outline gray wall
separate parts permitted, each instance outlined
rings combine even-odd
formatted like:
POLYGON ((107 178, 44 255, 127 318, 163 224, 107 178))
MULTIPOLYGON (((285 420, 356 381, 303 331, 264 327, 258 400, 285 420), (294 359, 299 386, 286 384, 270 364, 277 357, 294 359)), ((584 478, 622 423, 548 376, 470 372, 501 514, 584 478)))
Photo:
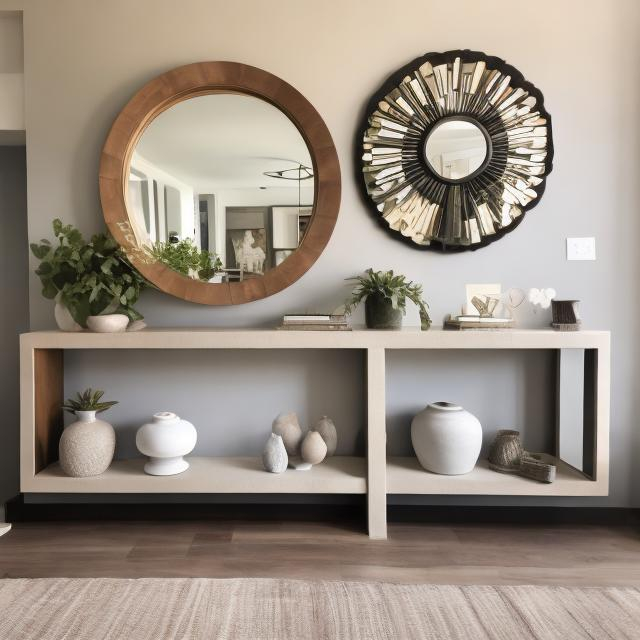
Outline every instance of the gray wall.
POLYGON ((0 298, 3 308, 0 317, 0 406, 2 410, 2 420, 0 424, 0 505, 18 492, 19 388, 18 334, 29 330, 28 290, 27 204, 26 189, 26 169, 25 148, 0 146, 0 298))
MULTIPOLYGON (((459 306, 467 282, 500 282, 506 287, 555 286, 560 297, 580 297, 586 326, 613 331, 612 460, 611 497, 587 504, 627 505, 640 503, 640 469, 636 463, 640 440, 634 400, 638 377, 638 343, 635 319, 640 311, 635 285, 638 272, 638 153, 640 86, 633 79, 640 76, 637 48, 640 8, 634 0, 540 0, 526 9, 506 0, 444 2, 365 0, 280 0, 276 2, 209 0, 61 0, 48 2, 24 0, 25 55, 30 238, 49 236, 51 219, 57 215, 89 232, 102 228, 97 182, 99 152, 111 123, 126 101, 143 83, 169 68, 199 60, 233 60, 256 65, 280 76, 300 89, 322 114, 334 138, 342 165, 343 193, 341 212, 331 243, 313 268, 294 286, 266 300, 231 308, 202 308, 158 293, 147 293, 140 305, 150 325, 267 326, 286 312, 330 308, 341 301, 346 291, 343 279, 369 266, 396 269, 423 283, 436 320, 459 306), (504 57, 542 90, 554 123, 555 165, 542 202, 511 235, 485 249, 461 255, 440 255, 412 250, 381 231, 362 205, 353 177, 353 134, 367 98, 391 72, 423 52, 467 47, 504 57), (566 236, 597 236, 598 262, 565 262, 564 243, 566 236)), ((496 401, 479 415, 489 427, 522 421, 522 405, 532 410, 525 417, 527 429, 544 429, 544 421, 535 416, 541 362, 516 355, 486 360, 481 392, 496 401), (523 404, 503 403, 491 381, 502 378, 505 367, 514 373, 528 367, 527 381, 517 388, 523 404)), ((407 356, 402 389, 389 391, 395 412, 402 416, 433 398, 428 386, 412 373, 419 363, 407 356)), ((52 305, 41 298, 35 277, 29 284, 32 329, 53 327, 52 305)), ((448 398, 473 398, 469 380, 452 378, 448 398)), ((118 398, 134 415, 140 389, 129 389, 118 398)), ((175 371, 183 391, 197 376, 192 370, 175 371)), ((234 436, 221 428, 215 433, 223 442, 234 436)), ((549 318, 539 313, 532 324, 545 324, 549 318)))

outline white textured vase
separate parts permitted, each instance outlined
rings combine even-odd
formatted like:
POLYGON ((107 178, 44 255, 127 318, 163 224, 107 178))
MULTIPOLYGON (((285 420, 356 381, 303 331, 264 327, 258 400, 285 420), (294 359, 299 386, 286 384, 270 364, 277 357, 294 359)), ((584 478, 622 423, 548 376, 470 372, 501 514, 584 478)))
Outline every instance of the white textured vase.
POLYGON ((104 472, 112 462, 115 450, 116 437, 112 425, 105 421, 96 419, 96 411, 76 411, 75 414, 78 420, 67 426, 62 433, 59 445, 59 459, 62 470, 68 475, 74 477, 86 477, 98 475, 104 472))
POLYGON ((136 436, 136 446, 141 453, 149 457, 149 461, 145 464, 144 471, 149 474, 162 476, 179 474, 189 468, 189 463, 182 458, 194 449, 197 439, 197 433, 195 427, 190 422, 180 419, 175 413, 167 412, 161 412, 154 414, 151 422, 144 425, 138 429, 136 436))
POLYGON ((282 473, 287 469, 288 463, 288 455, 281 436, 276 434, 272 433, 269 438, 265 446, 262 457, 263 463, 265 470, 274 473, 282 473))
POLYGON ((56 301, 54 309, 54 316, 58 327, 61 331, 70 332, 78 332, 83 331, 83 327, 76 322, 73 318, 67 307, 62 302, 56 301))
POLYGON ((422 467, 431 472, 447 475, 455 475, 466 474, 473 470, 480 453, 482 442, 482 428, 478 419, 460 406, 447 402, 437 402, 429 405, 414 417, 411 426, 411 437, 414 450, 422 467))
POLYGON ((313 465, 321 463, 325 458, 327 454, 327 446, 321 435, 316 431, 310 431, 305 435, 300 448, 301 456, 304 461, 313 465))
POLYGON ((334 455, 337 447, 337 431, 334 423, 332 419, 326 416, 322 416, 320 420, 316 424, 315 430, 321 435, 327 447, 327 457, 334 455))
POLYGON ((302 439, 302 430, 299 424, 297 415, 293 412, 279 414, 273 422, 272 427, 272 432, 277 435, 281 436, 288 455, 295 456, 299 454, 300 446, 302 439))

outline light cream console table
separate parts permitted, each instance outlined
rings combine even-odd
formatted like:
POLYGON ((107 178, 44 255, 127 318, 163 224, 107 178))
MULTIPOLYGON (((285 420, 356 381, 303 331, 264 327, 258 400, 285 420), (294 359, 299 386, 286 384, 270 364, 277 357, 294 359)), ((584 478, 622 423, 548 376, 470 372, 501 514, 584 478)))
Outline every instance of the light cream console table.
POLYGON ((610 359, 610 334, 603 331, 559 332, 549 331, 402 331, 302 332, 263 330, 166 329, 120 334, 37 332, 21 335, 21 492, 30 493, 88 494, 93 493, 284 493, 367 494, 369 536, 385 539, 387 494, 506 495, 551 496, 600 496, 608 494, 610 359), (63 398, 63 351, 78 349, 354 349, 366 351, 367 409, 367 457, 336 456, 305 473, 268 474, 262 470, 259 458, 195 457, 186 473, 168 477, 150 477, 142 472, 143 459, 115 461, 104 475, 90 478, 71 478, 64 475, 56 462, 59 437, 63 427, 61 405, 63 398), (557 459, 557 480, 549 485, 490 471, 482 459, 472 473, 462 476, 441 476, 423 471, 414 458, 386 458, 385 354, 389 350, 435 350, 440 349, 557 350, 560 365, 564 349, 584 349, 584 387, 583 472, 557 459))

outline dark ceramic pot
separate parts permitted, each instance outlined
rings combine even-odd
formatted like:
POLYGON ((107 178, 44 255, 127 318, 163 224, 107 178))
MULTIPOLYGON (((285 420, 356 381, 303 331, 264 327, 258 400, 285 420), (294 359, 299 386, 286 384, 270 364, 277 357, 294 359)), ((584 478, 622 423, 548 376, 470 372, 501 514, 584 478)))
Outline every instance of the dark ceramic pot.
POLYGON ((365 319, 367 328, 374 329, 400 329, 402 326, 403 313, 401 309, 394 309, 390 300, 381 295, 373 295, 367 297, 365 303, 365 319))

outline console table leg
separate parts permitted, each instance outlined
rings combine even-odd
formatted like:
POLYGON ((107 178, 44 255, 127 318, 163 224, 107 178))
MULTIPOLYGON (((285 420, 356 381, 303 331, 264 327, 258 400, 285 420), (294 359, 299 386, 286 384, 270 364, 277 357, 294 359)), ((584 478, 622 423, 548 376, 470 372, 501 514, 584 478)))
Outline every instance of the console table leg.
POLYGON ((385 350, 381 348, 369 348, 367 353, 367 481, 368 529, 370 538, 377 539, 387 539, 386 504, 386 423, 385 388, 385 350))

